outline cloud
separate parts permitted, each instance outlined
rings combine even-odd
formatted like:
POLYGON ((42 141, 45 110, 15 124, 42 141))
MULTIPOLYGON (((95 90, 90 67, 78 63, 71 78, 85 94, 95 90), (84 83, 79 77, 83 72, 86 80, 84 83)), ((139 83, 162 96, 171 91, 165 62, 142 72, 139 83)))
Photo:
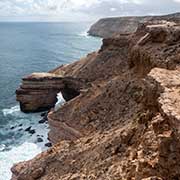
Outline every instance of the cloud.
POLYGON ((0 0, 0 20, 9 19, 23 20, 27 19, 38 20, 44 19, 45 20, 70 20, 68 21, 77 20, 92 20, 107 16, 137 15, 158 14, 164 14, 173 12, 177 12, 180 8, 180 0, 157 0, 152 2, 152 0, 0 0))

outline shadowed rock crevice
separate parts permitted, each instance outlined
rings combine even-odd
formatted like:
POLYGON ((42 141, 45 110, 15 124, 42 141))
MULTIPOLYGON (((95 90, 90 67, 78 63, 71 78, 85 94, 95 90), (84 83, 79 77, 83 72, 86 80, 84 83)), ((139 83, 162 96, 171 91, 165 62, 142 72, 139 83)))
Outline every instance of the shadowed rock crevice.
POLYGON ((76 97, 80 95, 80 92, 72 88, 68 88, 66 85, 61 91, 63 98, 67 101, 69 101, 76 97))

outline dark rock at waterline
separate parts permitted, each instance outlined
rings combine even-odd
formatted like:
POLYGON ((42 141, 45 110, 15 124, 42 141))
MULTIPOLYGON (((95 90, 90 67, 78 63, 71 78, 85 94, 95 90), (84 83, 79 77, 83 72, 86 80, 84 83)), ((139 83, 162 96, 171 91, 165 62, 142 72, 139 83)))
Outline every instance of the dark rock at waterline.
POLYGON ((31 126, 27 128, 26 127, 25 131, 28 132, 30 131, 32 127, 31 126))
POLYGON ((42 124, 46 122, 47 120, 47 118, 44 118, 40 120, 39 123, 40 124, 42 124))
POLYGON ((45 116, 43 119, 47 121, 48 121, 48 116, 45 116))
POLYGON ((34 129, 27 132, 31 133, 29 134, 35 134, 36 132, 34 129))
POLYGON ((10 128, 11 130, 15 129, 15 126, 14 126, 10 128))
POLYGON ((24 124, 19 124, 19 127, 22 127, 23 125, 24 124))
POLYGON ((27 128, 26 127, 25 131, 31 134, 35 134, 37 132, 33 129, 31 129, 32 127, 31 126, 27 128))
POLYGON ((44 117, 48 115, 48 112, 43 112, 42 114, 41 112, 41 117, 44 117))
POLYGON ((41 124, 42 124, 48 121, 47 115, 48 117, 48 112, 45 112, 41 114, 41 117, 44 117, 38 122, 41 124))
POLYGON ((46 114, 46 112, 42 113, 41 112, 41 117, 44 117, 46 114))
POLYGON ((43 135, 39 135, 38 133, 37 137, 45 137, 43 135))
POLYGON ((37 138, 37 142, 43 142, 43 139, 41 138, 37 138))
POLYGON ((45 146, 48 147, 52 147, 52 143, 48 142, 50 143, 46 143, 45 146))

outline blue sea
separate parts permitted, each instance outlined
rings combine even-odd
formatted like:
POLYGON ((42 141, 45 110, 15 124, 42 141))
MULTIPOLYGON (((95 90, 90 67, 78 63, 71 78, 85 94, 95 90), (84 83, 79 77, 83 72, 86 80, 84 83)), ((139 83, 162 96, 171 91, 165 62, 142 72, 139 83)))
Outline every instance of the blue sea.
MULTIPOLYGON (((33 72, 45 72, 54 68, 62 64, 68 64, 79 59, 79 58, 84 56, 88 53, 97 50, 101 45, 101 40, 102 39, 88 36, 86 32, 91 25, 88 23, 0 23, 0 180, 10 180, 11 176, 10 168, 15 163, 30 159, 47 148, 43 145, 48 142, 47 135, 49 130, 47 123, 39 124, 38 121, 42 119, 40 113, 34 114, 25 114, 20 111, 19 105, 16 101, 15 90, 19 87, 22 77, 33 72), (37 132, 32 135, 25 131, 29 127, 37 132), (43 142, 37 142, 38 137, 39 138, 43 139, 43 142)), ((59 96, 59 104, 63 103, 64 101, 60 93, 59 96)))

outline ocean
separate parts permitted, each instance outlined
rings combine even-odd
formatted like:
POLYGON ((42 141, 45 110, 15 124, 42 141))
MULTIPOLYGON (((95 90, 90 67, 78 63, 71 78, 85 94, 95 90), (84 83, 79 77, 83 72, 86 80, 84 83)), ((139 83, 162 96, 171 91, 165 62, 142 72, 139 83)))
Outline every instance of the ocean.
MULTIPOLYGON (((40 113, 32 114, 25 114, 20 111, 18 102, 16 102, 15 91, 19 86, 22 77, 33 72, 45 72, 54 68, 62 64, 68 64, 79 59, 79 58, 84 56, 88 53, 97 50, 101 45, 101 40, 102 39, 88 36, 86 32, 91 25, 88 23, 0 23, 0 180, 10 180, 11 176, 11 172, 10 169, 15 163, 30 159, 48 148, 44 146, 48 142, 47 135, 49 130, 47 123, 41 124, 38 123, 42 118, 40 113), (25 130, 30 127, 36 132, 32 134, 25 130), (37 138, 41 138, 44 142, 39 142, 37 138)), ((64 101, 60 93, 58 97, 60 105, 64 101)))

